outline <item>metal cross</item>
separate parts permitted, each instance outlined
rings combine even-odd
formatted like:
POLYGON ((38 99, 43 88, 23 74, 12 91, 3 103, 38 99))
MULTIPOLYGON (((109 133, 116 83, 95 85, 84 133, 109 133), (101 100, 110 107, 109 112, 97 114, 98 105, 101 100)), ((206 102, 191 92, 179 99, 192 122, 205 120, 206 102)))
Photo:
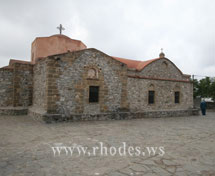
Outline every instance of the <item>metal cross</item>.
POLYGON ((58 28, 60 32, 60 36, 62 34, 62 30, 66 30, 65 29, 62 25, 61 23, 57 28, 57 30, 58 28))
POLYGON ((161 48, 161 53, 163 53, 163 48, 161 48))

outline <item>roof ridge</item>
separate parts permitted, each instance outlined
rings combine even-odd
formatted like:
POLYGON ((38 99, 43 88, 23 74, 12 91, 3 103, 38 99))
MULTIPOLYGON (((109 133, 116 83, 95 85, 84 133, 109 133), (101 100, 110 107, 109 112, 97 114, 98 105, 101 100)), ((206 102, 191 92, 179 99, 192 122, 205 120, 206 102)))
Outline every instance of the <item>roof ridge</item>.
POLYGON ((111 56, 112 58, 121 62, 127 65, 129 69, 130 68, 134 68, 140 71, 144 68, 149 64, 154 61, 159 59, 161 58, 156 58, 148 60, 143 61, 141 60, 135 60, 123 58, 112 56, 111 56))

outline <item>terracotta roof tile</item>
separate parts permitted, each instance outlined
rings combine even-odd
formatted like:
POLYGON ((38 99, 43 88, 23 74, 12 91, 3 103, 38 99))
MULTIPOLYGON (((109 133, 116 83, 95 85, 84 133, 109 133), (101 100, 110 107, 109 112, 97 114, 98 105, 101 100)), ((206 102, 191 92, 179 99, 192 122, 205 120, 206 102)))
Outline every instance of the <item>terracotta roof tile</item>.
POLYGON ((145 61, 131 60, 123 58, 115 57, 112 56, 112 58, 113 58, 127 65, 128 68, 133 68, 140 71, 141 70, 145 67, 152 62, 157 60, 161 58, 157 58, 145 61))

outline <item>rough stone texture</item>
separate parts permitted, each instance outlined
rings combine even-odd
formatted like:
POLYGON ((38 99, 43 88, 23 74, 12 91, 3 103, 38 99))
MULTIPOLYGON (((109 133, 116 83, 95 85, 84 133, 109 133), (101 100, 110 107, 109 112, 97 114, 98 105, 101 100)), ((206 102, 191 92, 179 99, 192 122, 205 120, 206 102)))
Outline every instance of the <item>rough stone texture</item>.
POLYGON ((192 93, 193 93, 192 83, 175 82, 169 81, 141 79, 133 78, 129 78, 128 81, 128 99, 130 103, 130 110, 133 112, 139 111, 158 110, 158 111, 163 110, 163 111, 172 109, 173 110, 183 110, 192 109, 193 107, 193 97, 192 93), (154 87, 155 95, 155 103, 153 104, 148 104, 148 92, 152 86, 154 87), (180 91, 180 103, 175 103, 174 100, 174 94, 175 90, 180 91))
POLYGON ((1 82, 0 87, 0 97, 1 95, 0 103, 0 107, 6 107, 11 106, 18 107, 27 107, 32 104, 32 88, 33 78, 32 80, 33 74, 33 65, 29 64, 18 63, 14 62, 9 68, 4 68, 0 69, 0 78, 1 82))
POLYGON ((13 92, 14 90, 13 99, 13 107, 22 106, 26 107, 32 105, 32 101, 33 77, 33 65, 29 64, 14 63, 13 66, 14 70, 13 85, 13 92))
POLYGON ((50 94, 50 98, 48 94, 48 110, 54 109, 53 113, 65 114, 67 116, 74 114, 99 114, 103 112, 115 112, 122 108, 127 108, 127 103, 125 95, 126 93, 126 67, 124 68, 119 62, 114 60, 108 56, 94 49, 87 49, 89 50, 80 51, 76 53, 69 53, 62 56, 57 56, 54 58, 49 58, 48 69, 50 73, 48 76, 48 87, 50 94), (89 103, 89 86, 100 86, 99 97, 99 103, 89 103), (98 77, 95 79, 89 79, 87 73, 90 68, 95 69, 98 73, 98 77), (59 61, 58 57, 60 57, 59 61))
POLYGON ((215 102, 207 102, 207 108, 210 109, 215 110, 215 102))
POLYGON ((199 109, 191 109, 189 110, 172 110, 166 111, 168 110, 158 111, 148 111, 136 113, 126 112, 105 113, 101 114, 89 114, 91 113, 85 114, 72 114, 69 116, 67 116, 63 114, 32 114, 37 120, 44 121, 47 123, 59 122, 72 121, 93 121, 98 120, 96 121, 107 120, 128 120, 133 119, 152 118, 171 117, 179 117, 186 116, 199 115, 199 109))
POLYGON ((161 59, 159 59, 154 62, 153 62, 145 67, 142 71, 138 73, 138 75, 143 76, 155 78, 164 78, 168 79, 183 80, 187 80, 187 78, 183 76, 182 72, 169 60, 165 58, 161 59))
POLYGON ((39 114, 42 118, 44 114, 48 119, 52 118, 48 114, 52 114, 54 119, 61 121, 65 119, 85 119, 89 120, 94 119, 122 119, 115 116, 115 112, 119 114, 122 112, 130 112, 135 113, 131 117, 136 118, 138 112, 145 116, 173 116, 170 112, 176 113, 174 116, 181 116, 177 111, 185 115, 192 114, 193 102, 193 91, 192 82, 185 76, 178 69, 172 62, 165 58, 157 60, 147 66, 141 71, 128 70, 126 65, 115 60, 103 53, 95 49, 87 49, 85 50, 50 56, 40 61, 35 65, 34 72, 34 89, 33 108, 30 109, 31 114, 39 114), (99 103, 89 103, 89 86, 99 86, 99 103), (148 106, 148 92, 151 88, 155 91, 155 103, 148 106), (180 91, 180 103, 176 104, 174 101, 174 91, 180 91), (95 72, 95 77, 89 77, 88 73, 92 68, 95 72), (151 111, 158 111, 151 114, 151 111), (103 113, 103 118, 100 117, 103 113))
POLYGON ((43 118, 44 116, 47 112, 43 109, 37 107, 31 106, 33 107, 29 107, 28 110, 28 115, 34 119, 34 120, 44 122, 43 118))
POLYGON ((0 115, 27 115, 28 113, 28 108, 26 107, 2 107, 4 108, 0 107, 0 115))
POLYGON ((165 58, 157 59, 149 64, 141 71, 128 69, 126 65, 95 49, 87 49, 83 50, 54 55, 43 58, 37 60, 36 64, 32 65, 32 63, 15 61, 11 62, 10 69, 4 69, 0 71, 0 78, 3 82, 0 87, 0 93, 3 97, 0 101, 0 106, 26 107, 30 106, 29 113, 41 119, 54 119, 57 121, 63 121, 68 119, 77 120, 123 119, 132 118, 137 118, 138 114, 142 117, 179 116, 192 114, 193 104, 193 86, 188 76, 183 75, 179 69, 169 60, 165 58), (99 86, 99 103, 89 103, 89 86, 99 86), (148 90, 155 90, 155 103, 148 105, 148 90), (174 91, 180 91, 180 103, 174 103, 174 91))
POLYGON ((3 107, 12 106, 13 102, 13 69, 0 69, 0 107, 3 107))
POLYGON ((41 61, 34 65, 34 70, 33 68, 34 73, 33 78, 33 107, 31 107, 38 110, 36 111, 42 111, 44 114, 46 111, 46 106, 47 96, 46 87, 47 69, 46 60, 41 60, 41 61))
POLYGON ((52 113, 50 114, 56 113, 58 106, 57 108, 56 102, 59 101, 60 96, 59 95, 57 87, 56 80, 59 76, 59 68, 58 57, 55 61, 55 58, 48 58, 47 61, 47 80, 46 84, 47 102, 47 107, 46 109, 47 113, 52 113))
POLYGON ((169 60, 165 58, 159 59, 146 66, 142 71, 137 71, 137 72, 130 70, 128 72, 128 88, 127 86, 128 94, 128 99, 130 103, 130 109, 132 112, 147 111, 155 110, 159 111, 172 110, 188 110, 193 108, 193 85, 189 78, 183 75, 181 71, 169 60), (155 103, 148 105, 148 91, 152 89, 155 91, 155 103), (179 90, 180 94, 180 103, 174 103, 174 92, 179 90))
POLYGON ((194 98, 194 107, 196 108, 200 108, 201 98, 194 98))

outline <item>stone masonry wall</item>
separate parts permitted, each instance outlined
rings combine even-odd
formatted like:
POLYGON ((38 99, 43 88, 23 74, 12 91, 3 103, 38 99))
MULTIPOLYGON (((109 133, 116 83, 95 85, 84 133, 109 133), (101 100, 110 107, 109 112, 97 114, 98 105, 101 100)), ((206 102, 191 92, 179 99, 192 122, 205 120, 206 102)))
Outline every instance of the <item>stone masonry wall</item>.
POLYGON ((179 116, 183 114, 192 114, 193 102, 193 85, 177 68, 173 63, 166 59, 161 59, 154 62, 149 65, 141 72, 128 70, 126 65, 115 60, 101 52, 95 49, 87 49, 85 50, 50 56, 43 60, 40 60, 34 67, 34 79, 33 108, 43 109, 43 114, 47 113, 44 118, 51 118, 64 120, 79 117, 88 119, 92 116, 93 118, 105 114, 110 118, 116 119, 114 114, 127 114, 131 113, 135 116, 139 113, 145 116, 149 116, 156 115, 156 111, 159 115, 157 116, 167 115, 173 113, 179 116), (89 86, 99 86, 99 103, 89 103, 89 86), (155 103, 148 105, 148 91, 153 89, 155 92, 155 103), (180 103, 174 103, 174 91, 180 91, 180 103), (90 70, 94 70, 96 74, 92 77, 90 70))
POLYGON ((44 121, 47 123, 73 121, 91 121, 98 120, 96 121, 107 120, 126 120, 135 119, 150 118, 177 117, 186 116, 199 115, 199 110, 197 109, 190 109, 188 110, 169 110, 155 111, 135 112, 115 112, 111 113, 93 114, 74 114, 68 117, 62 115, 52 114, 46 114, 42 117, 40 117, 36 120, 42 121, 44 121))
POLYGON ((171 110, 186 110, 192 108, 193 108, 193 88, 192 83, 186 82, 178 82, 159 80, 137 79, 139 78, 129 78, 128 81, 128 99, 130 103, 130 110, 133 112, 149 111, 154 110, 158 111, 171 110), (152 87, 155 92, 155 103, 153 104, 148 104, 148 92, 152 87), (180 103, 175 103, 174 100, 174 92, 179 90, 180 94, 180 103))
POLYGON ((0 101, 0 107, 5 107, 14 105, 13 104, 13 69, 0 69, 0 98, 1 96, 0 101))
POLYGON ((13 87, 14 91, 13 98, 13 107, 20 106, 26 107, 31 105, 32 103, 32 98, 33 72, 33 65, 29 64, 15 63, 13 65, 14 70, 14 74, 13 81, 14 82, 13 87))
POLYGON ((126 86, 127 88, 127 67, 119 62, 114 60, 108 56, 94 49, 89 49, 81 51, 67 54, 57 56, 49 57, 48 66, 47 71, 48 69, 48 112, 53 113, 65 114, 66 116, 70 116, 72 114, 96 114, 108 112, 115 112, 121 109, 128 108, 126 86), (99 103, 89 103, 89 86, 99 86, 99 103), (94 68, 98 72, 97 79, 88 79, 88 70, 94 68))
POLYGON ((46 107, 47 94, 46 90, 47 76, 47 68, 46 61, 45 59, 38 62, 34 65, 33 72, 34 72, 33 79, 33 108, 39 111, 45 112, 47 105, 46 107))
POLYGON ((129 78, 128 81, 128 99, 130 103, 130 109, 132 112, 145 111, 152 111, 157 110, 155 111, 176 110, 185 110, 193 108, 193 86, 192 82, 190 82, 188 77, 184 77, 180 70, 170 61, 167 59, 163 58, 155 61, 146 66, 142 71, 135 72, 130 70, 128 73, 129 78), (155 90, 155 104, 148 104, 148 90, 155 90), (174 92, 179 90, 180 94, 180 103, 174 103, 174 92))

